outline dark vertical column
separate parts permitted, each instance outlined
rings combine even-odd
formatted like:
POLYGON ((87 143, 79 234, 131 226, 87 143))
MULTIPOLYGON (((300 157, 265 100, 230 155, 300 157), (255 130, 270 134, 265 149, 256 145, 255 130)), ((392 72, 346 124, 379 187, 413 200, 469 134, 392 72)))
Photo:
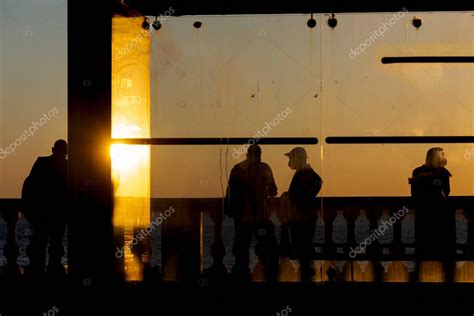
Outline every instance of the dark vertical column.
POLYGON ((68 137, 70 146, 69 161, 69 184, 71 201, 70 206, 69 243, 70 275, 86 285, 109 279, 113 272, 114 257, 113 246, 111 169, 109 152, 111 133, 111 22, 113 1, 69 0, 68 4, 68 137))
MULTIPOLYGON (((213 263, 211 267, 209 272, 209 276, 213 282, 218 282, 225 279, 227 275, 227 271, 225 266, 223 262, 223 259, 226 254, 226 250, 224 245, 222 233, 223 225, 223 215, 222 208, 217 207, 212 209, 210 213, 211 218, 214 224, 214 241, 211 247, 211 255, 213 258, 213 263)), ((222 199, 221 204, 225 203, 222 199)))
POLYGON ((466 197, 463 202, 463 207, 465 211, 466 216, 468 220, 468 237, 466 250, 468 254, 468 258, 470 261, 474 260, 474 197, 466 197))
POLYGON ((163 269, 163 274, 165 281, 177 281, 188 284, 195 283, 200 277, 200 262, 201 258, 200 251, 200 214, 199 209, 202 209, 199 202, 193 201, 190 199, 175 199, 169 203, 177 210, 164 224, 162 239, 163 269))
POLYGON ((7 264, 5 268, 6 274, 10 276, 18 276, 20 272, 19 267, 17 263, 17 259, 19 255, 19 248, 16 241, 16 233, 15 233, 18 216, 18 212, 19 206, 14 205, 14 200, 10 200, 8 204, 9 208, 6 209, 6 211, 3 211, 3 217, 7 223, 7 237, 6 244, 4 250, 4 254, 7 259, 7 264))

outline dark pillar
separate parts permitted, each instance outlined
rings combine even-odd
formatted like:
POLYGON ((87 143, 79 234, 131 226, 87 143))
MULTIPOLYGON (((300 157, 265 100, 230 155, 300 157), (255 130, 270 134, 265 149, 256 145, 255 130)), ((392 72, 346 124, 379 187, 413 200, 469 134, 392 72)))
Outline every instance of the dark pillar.
POLYGON ((18 217, 18 211, 20 208, 19 203, 15 203, 18 201, 12 200, 7 200, 5 204, 7 206, 6 209, 2 210, 3 217, 7 223, 7 237, 6 244, 4 250, 4 254, 7 259, 7 264, 4 269, 5 273, 9 276, 18 276, 20 273, 19 267, 17 263, 17 259, 19 255, 19 248, 16 241, 16 235, 15 230, 18 217))
POLYGON ((70 212, 69 231, 69 243, 70 276, 86 285, 94 284, 98 281, 110 280, 113 273, 114 258, 112 216, 112 194, 111 171, 109 151, 111 135, 111 22, 113 1, 71 0, 68 3, 68 137, 70 146, 69 161, 70 212))
MULTIPOLYGON (((222 211, 222 207, 218 207, 221 205, 217 205, 217 207, 212 209, 210 213, 211 218, 214 224, 214 241, 211 247, 210 253, 213 258, 213 263, 210 269, 209 273, 209 277, 213 283, 217 283, 226 279, 227 275, 227 271, 223 261, 224 256, 226 255, 226 251, 222 236, 223 222, 224 216, 222 211)), ((223 204, 225 201, 218 201, 223 204)))

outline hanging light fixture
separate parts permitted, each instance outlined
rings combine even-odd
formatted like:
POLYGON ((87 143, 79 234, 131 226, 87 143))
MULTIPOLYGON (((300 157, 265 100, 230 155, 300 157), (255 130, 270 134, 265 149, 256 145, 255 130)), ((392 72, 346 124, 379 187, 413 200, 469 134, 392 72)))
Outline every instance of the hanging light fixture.
POLYGON ((422 19, 417 17, 414 17, 412 21, 413 26, 418 29, 419 28, 422 26, 422 19))
POLYGON ((161 28, 162 24, 161 22, 161 18, 159 19, 157 15, 155 19, 155 20, 152 25, 153 29, 156 31, 157 31, 161 28))
POLYGON ((307 26, 310 28, 314 28, 317 24, 316 20, 313 17, 313 13, 311 13, 311 17, 307 22, 307 26))
POLYGON ((144 21, 142 23, 142 25, 141 25, 144 30, 149 30, 150 28, 150 23, 148 21, 147 17, 144 17, 144 21))
POLYGON ((331 28, 335 28, 336 27, 338 22, 336 18, 335 17, 334 13, 332 13, 332 15, 328 20, 327 22, 328 24, 331 28))

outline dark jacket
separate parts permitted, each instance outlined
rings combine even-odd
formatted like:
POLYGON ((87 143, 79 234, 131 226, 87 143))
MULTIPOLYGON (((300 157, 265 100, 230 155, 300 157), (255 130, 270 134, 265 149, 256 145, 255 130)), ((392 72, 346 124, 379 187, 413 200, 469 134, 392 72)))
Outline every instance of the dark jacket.
POLYGON ((262 162, 256 163, 250 163, 247 159, 239 164, 235 165, 231 171, 226 196, 226 214, 236 219, 246 222, 259 222, 267 220, 269 216, 266 212, 266 202, 267 198, 277 195, 277 187, 274 180, 271 168, 267 164, 262 162))
POLYGON ((34 164, 30 173, 24 183, 22 191, 22 199, 27 215, 34 213, 44 215, 61 212, 64 212, 67 196, 67 160, 52 155, 47 157, 39 157, 34 164))
POLYGON ((308 163, 307 167, 297 170, 292 179, 289 189, 289 197, 291 202, 296 208, 300 212, 306 214, 312 213, 317 207, 316 197, 321 189, 322 185, 322 180, 320 176, 315 172, 308 163))
POLYGON ((424 165, 414 170, 410 179, 411 189, 411 193, 415 210, 415 240, 417 247, 417 256, 426 260, 432 260, 447 259, 454 255, 456 234, 455 219, 454 213, 449 204, 448 197, 450 193, 450 181, 451 173, 445 168, 435 168, 424 165))
POLYGON ((445 167, 436 168, 424 165, 413 170, 412 178, 410 178, 411 190, 411 195, 416 199, 437 199, 447 197, 450 192, 450 180, 451 174, 445 167))

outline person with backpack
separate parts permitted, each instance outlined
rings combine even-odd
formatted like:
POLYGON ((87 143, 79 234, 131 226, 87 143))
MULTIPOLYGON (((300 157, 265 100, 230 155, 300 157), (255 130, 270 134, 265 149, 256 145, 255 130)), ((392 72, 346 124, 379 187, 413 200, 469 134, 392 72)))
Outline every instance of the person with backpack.
POLYGON ((435 147, 428 150, 426 157, 425 164, 413 170, 412 177, 408 179, 411 186, 411 194, 415 210, 415 232, 416 254, 417 258, 416 263, 416 275, 418 276, 421 262, 435 260, 444 262, 445 277, 445 281, 449 282, 453 281, 454 273, 454 262, 456 235, 455 218, 454 213, 448 203, 448 197, 450 193, 450 181, 451 173, 444 167, 448 164, 443 148, 435 147))

